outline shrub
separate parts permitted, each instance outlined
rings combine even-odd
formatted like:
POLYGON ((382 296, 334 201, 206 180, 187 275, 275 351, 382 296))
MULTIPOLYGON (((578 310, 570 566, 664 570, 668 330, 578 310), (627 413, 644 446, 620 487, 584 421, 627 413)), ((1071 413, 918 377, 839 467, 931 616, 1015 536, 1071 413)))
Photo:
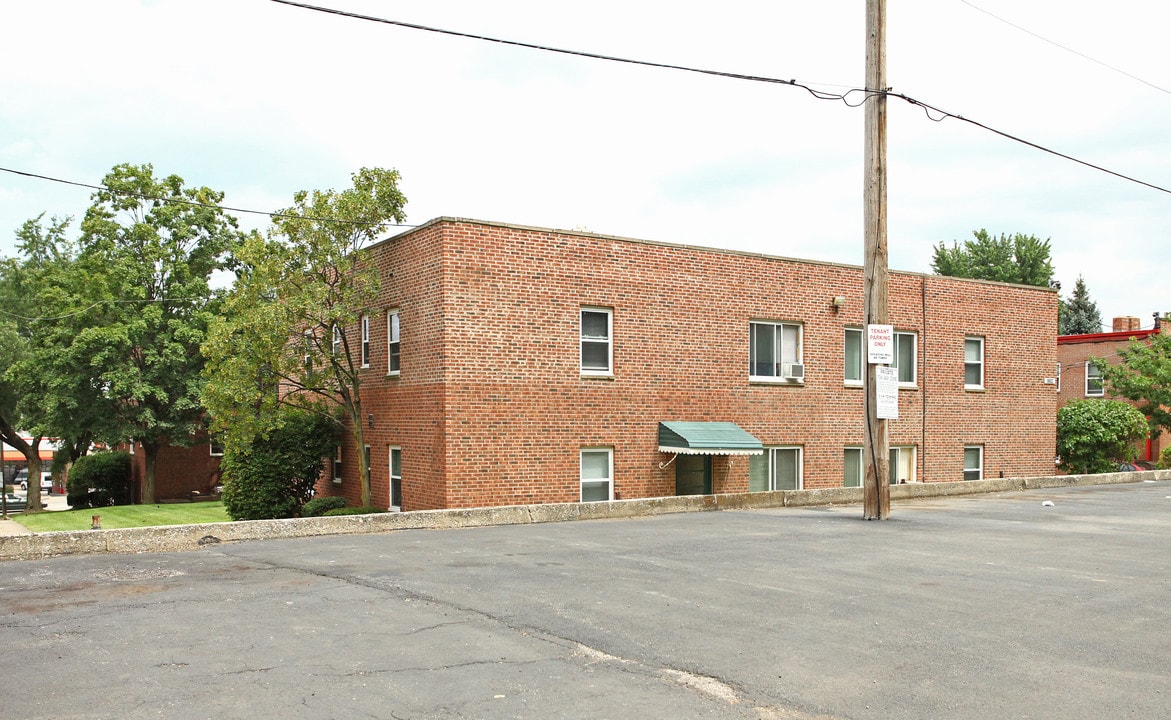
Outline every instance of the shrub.
POLYGON ((321 516, 332 510, 337 509, 345 508, 347 502, 345 498, 338 496, 325 496, 314 498, 305 503, 301 510, 301 517, 316 517, 321 516))
POLYGON ((1072 473, 1085 474, 1116 471, 1119 460, 1131 460, 1138 453, 1134 443, 1150 434, 1150 427, 1143 413, 1124 401, 1087 399, 1070 401, 1057 412, 1057 451, 1062 469, 1072 473))
POLYGON ((66 488, 68 504, 75 509, 129 504, 131 464, 130 455, 124 451, 105 451, 79 457, 70 470, 66 488))
POLYGON ((1157 466, 1160 469, 1166 469, 1171 468, 1171 445, 1161 451, 1157 466))
POLYGON ((338 516, 381 513, 387 512, 384 509, 366 506, 368 507, 345 507, 332 509, 325 512, 323 516, 338 516))
POLYGON ((266 519, 296 517, 305 503, 310 499, 315 485, 323 470, 325 459, 332 456, 338 442, 340 427, 329 417, 303 411, 284 410, 278 427, 263 437, 254 438, 248 446, 242 447, 230 442, 226 445, 222 465, 224 485, 223 500, 229 516, 236 520, 266 519))

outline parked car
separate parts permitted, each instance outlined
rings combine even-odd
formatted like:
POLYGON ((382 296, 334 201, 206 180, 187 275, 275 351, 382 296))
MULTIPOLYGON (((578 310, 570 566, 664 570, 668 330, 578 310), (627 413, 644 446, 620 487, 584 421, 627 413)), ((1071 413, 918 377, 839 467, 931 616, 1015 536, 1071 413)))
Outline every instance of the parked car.
POLYGON ((1156 465, 1148 461, 1139 461, 1123 462, 1119 464, 1118 469, 1119 472, 1136 472, 1156 469, 1156 465))
MULTIPOLYGON (((41 471, 41 478, 40 487, 42 493, 50 493, 53 487, 52 478, 52 473, 49 471, 41 471)), ((19 471, 13 479, 13 484, 18 485, 23 490, 28 490, 28 470, 26 468, 19 471)))
MULTIPOLYGON (((8 513, 20 513, 25 511, 27 507, 27 499, 9 492, 6 497, 8 513)), ((47 508, 47 504, 42 502, 42 509, 47 508)))

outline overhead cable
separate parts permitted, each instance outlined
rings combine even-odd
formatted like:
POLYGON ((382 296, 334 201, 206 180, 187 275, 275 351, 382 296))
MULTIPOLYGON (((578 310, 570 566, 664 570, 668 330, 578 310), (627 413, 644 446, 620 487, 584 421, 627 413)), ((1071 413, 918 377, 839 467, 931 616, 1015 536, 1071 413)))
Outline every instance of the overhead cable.
POLYGON ((1099 60, 1075 49, 1068 47, 1012 22, 966 0, 959 0, 964 4, 1001 22, 1036 38, 1075 55, 1139 82, 1164 93, 1171 94, 1171 91, 1133 74, 1099 60))
POLYGON ((155 201, 241 213, 261 215, 282 219, 297 219, 331 223, 367 226, 417 227, 417 225, 384 222, 378 223, 336 219, 239 208, 209 203, 203 203, 172 196, 155 196, 122 189, 117 189, 102 185, 96 185, 63 179, 0 166, 0 171, 26 177, 96 190, 109 192, 120 195, 155 201))
POLYGON ((840 101, 851 107, 862 105, 869 97, 879 95, 900 99, 923 110, 928 119, 938 122, 948 119, 959 120, 1007 139, 1084 166, 1171 195, 1170 189, 1123 174, 1055 150, 965 117, 945 111, 904 94, 890 92, 889 87, 879 90, 852 88, 840 93, 816 90, 810 83, 741 73, 698 68, 668 63, 633 59, 530 43, 423 25, 287 0, 271 0, 277 3, 318 12, 428 32, 560 54, 647 67, 687 72, 747 81, 786 85, 803 89, 817 99, 840 101), (863 98, 855 102, 850 99, 857 94, 863 98))

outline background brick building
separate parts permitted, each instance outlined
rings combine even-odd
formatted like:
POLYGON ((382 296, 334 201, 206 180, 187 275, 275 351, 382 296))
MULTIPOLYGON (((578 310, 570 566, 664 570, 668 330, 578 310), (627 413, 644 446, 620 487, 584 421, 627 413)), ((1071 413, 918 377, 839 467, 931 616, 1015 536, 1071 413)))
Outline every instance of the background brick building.
MULTIPOLYGON (((369 365, 363 383, 374 503, 406 510, 674 495, 699 489, 717 493, 788 487, 816 488, 857 484, 862 441, 864 392, 859 382, 863 277, 859 267, 442 217, 372 247, 383 281, 379 307, 368 317, 369 365), (660 452, 661 422, 731 422, 762 443, 765 452, 755 455, 660 452)), ((890 318, 898 334, 899 418, 888 423, 896 481, 928 482, 1052 473, 1055 438, 1054 384, 1057 294, 1047 289, 898 272, 890 277, 890 318)), ((332 481, 323 481, 319 493, 343 495, 358 504, 357 448, 343 447, 332 481)))
MULTIPOLYGON (((1113 318, 1112 332, 1061 336, 1057 337, 1057 357, 1060 381, 1058 392, 1058 408, 1075 399, 1092 398, 1123 399, 1111 395, 1101 381, 1100 369, 1092 360, 1097 359, 1111 365, 1121 362, 1118 351, 1125 348, 1134 340, 1145 340, 1159 329, 1140 329, 1140 320, 1135 316, 1113 318)), ((1138 460, 1157 461, 1168 440, 1163 434, 1156 438, 1149 438, 1138 444, 1138 460)))

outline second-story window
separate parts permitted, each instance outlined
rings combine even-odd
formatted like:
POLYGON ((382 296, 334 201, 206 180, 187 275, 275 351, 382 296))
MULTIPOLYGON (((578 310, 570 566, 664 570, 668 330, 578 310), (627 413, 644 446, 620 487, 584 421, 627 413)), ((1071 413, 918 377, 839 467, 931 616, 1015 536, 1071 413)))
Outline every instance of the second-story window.
POLYGON ((400 371, 400 320, 398 311, 388 311, 387 316, 387 332, 388 342, 387 375, 398 375, 400 371))
POLYGON ((803 381, 804 373, 801 325, 794 323, 750 322, 750 378, 757 380, 782 381, 803 381))
POLYGON ((1085 364, 1085 395, 1088 397, 1104 397, 1104 387, 1100 368, 1092 362, 1088 361, 1085 364))
POLYGON ((984 339, 979 337, 967 337, 964 343, 964 383, 965 389, 983 389, 985 380, 984 367, 984 339))
POLYGON ((582 374, 599 375, 612 375, 613 347, 612 337, 613 323, 613 314, 611 310, 599 308, 582 308, 580 315, 580 369, 582 374))
POLYGON ((361 321, 361 367, 369 367, 370 361, 370 324, 368 316, 362 316, 361 321))

